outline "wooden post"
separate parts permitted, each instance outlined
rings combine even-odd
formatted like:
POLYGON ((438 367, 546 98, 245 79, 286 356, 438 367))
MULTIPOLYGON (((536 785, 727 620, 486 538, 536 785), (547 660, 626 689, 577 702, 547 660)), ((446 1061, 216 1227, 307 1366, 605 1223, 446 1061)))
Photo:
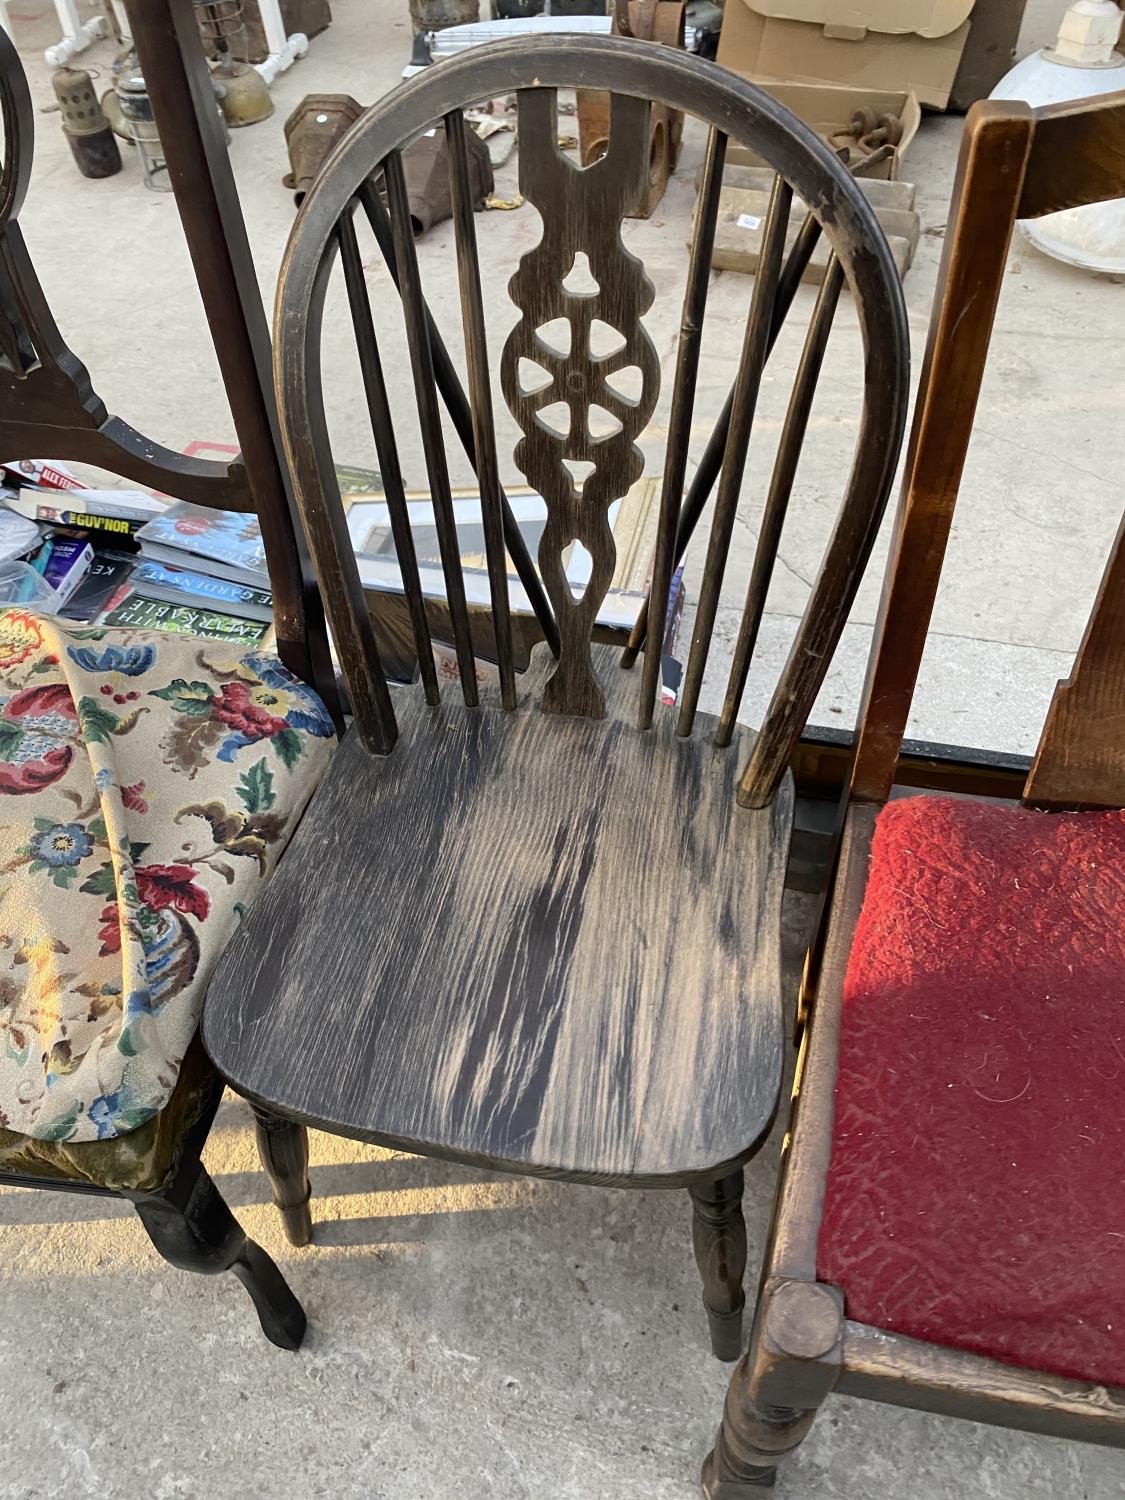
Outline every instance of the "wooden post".
POLYGON ((732 1376, 716 1445, 704 1463, 702 1479, 703 1500, 741 1500, 756 1489, 772 1487, 778 1462, 797 1449, 814 1422, 817 1411, 839 1377, 844 1320, 842 1296, 835 1288, 809 1281, 774 1279, 763 1285, 751 1348, 732 1376))
POLYGON ((893 537, 859 719, 850 796, 861 801, 883 802, 891 790, 930 621, 985 367, 993 322, 1035 126, 1033 113, 1027 105, 988 102, 975 105, 967 118, 952 198, 957 207, 949 222, 893 537), (988 194, 972 190, 978 176, 993 186, 988 194))
POLYGON ((1089 807, 1119 808, 1125 804, 1125 520, 1120 526, 1071 675, 1057 686, 1040 739, 1035 760, 1024 789, 1024 800, 1044 808, 1089 807))
POLYGON ((287 666, 315 688, 339 724, 339 708, 320 597, 313 575, 281 445, 273 389, 270 338, 244 222, 191 0, 128 0, 129 19, 218 360, 270 564, 278 654, 287 666))

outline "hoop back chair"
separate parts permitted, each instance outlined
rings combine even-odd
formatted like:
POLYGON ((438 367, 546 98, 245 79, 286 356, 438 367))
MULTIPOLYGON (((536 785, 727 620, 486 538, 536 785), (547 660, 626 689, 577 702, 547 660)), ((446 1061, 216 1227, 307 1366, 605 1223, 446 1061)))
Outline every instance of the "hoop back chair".
POLYGON ((426 72, 367 111, 331 157, 301 207, 285 257, 276 308, 276 372, 283 431, 356 721, 264 904, 253 912, 208 994, 205 1044, 234 1087, 293 1119, 358 1138, 492 1168, 599 1183, 690 1187, 715 1353, 738 1357, 743 1299, 742 1168, 775 1112, 781 1062, 779 916, 793 795, 787 764, 840 633, 883 509, 903 429, 908 350, 901 293, 885 241, 853 179, 814 136, 764 94, 710 64, 649 43, 564 38, 483 48, 426 72), (660 361, 643 321, 655 289, 621 238, 621 220, 645 188, 650 100, 698 116, 710 131, 685 290, 648 613, 661 621, 689 507, 683 492, 726 139, 754 146, 778 173, 735 386, 713 443, 722 467, 679 716, 656 707, 659 641, 633 672, 644 620, 624 661, 590 639, 614 566, 607 510, 642 473, 639 438, 656 404, 660 361), (863 418, 836 528, 761 734, 735 720, 833 313, 845 280, 851 287, 864 342, 863 418), (327 430, 320 354, 326 287, 340 264, 421 667, 419 688, 388 690, 345 525, 327 430), (513 461, 547 506, 536 575, 508 508, 500 476, 480 263, 466 168, 464 108, 513 91, 518 99, 521 191, 543 216, 543 238, 520 259, 507 286, 517 308, 499 356, 499 386, 521 431, 513 461), (821 228, 835 253, 813 313, 776 460, 763 532, 722 717, 696 712, 765 360, 821 228), (438 684, 410 530, 388 388, 356 237, 355 215, 367 220, 398 285, 461 685, 438 684), (447 131, 468 393, 424 301, 402 178, 400 149, 435 124, 447 131), (482 699, 476 678, 440 412, 442 398, 480 481, 499 693, 482 699), (556 91, 575 86, 613 93, 608 153, 582 171, 557 146, 556 91), (521 682, 514 673, 505 549, 545 636, 521 682), (560 557, 576 538, 593 559, 586 591, 573 594, 560 557), (813 209, 787 261, 783 246, 794 192, 813 209), (576 292, 563 283, 582 254, 598 290, 576 292), (611 325, 618 348, 592 351, 594 322, 611 325), (626 366, 639 377, 635 396, 614 388, 626 366), (570 324, 568 343, 541 331, 560 316, 570 324))
MULTIPOLYGON (((220 702, 219 686, 198 660, 205 643, 187 638, 71 626, 14 606, 0 609, 0 807, 4 852, 0 899, 3 1078, 0 1088, 0 1184, 116 1196, 130 1200, 158 1252, 175 1267, 211 1274, 231 1271, 247 1286, 267 1338, 285 1349, 299 1346, 306 1316, 269 1255, 244 1234, 202 1164, 201 1155, 224 1085, 198 1042, 188 992, 200 998, 215 943, 208 935, 234 916, 234 901, 249 902, 312 787, 311 773, 276 785, 268 834, 241 818, 245 858, 214 868, 223 834, 202 816, 200 789, 233 792, 238 773, 198 762, 190 782, 160 736, 175 729, 168 682, 195 678, 199 709, 220 702), (153 1035, 179 1002, 183 1023, 153 1035)), ((0 111, 5 141, 0 190, 0 459, 11 464, 35 454, 93 465, 204 508, 258 516, 278 619, 278 651, 293 673, 268 658, 278 679, 314 681, 332 699, 327 638, 306 550, 290 515, 280 464, 264 461, 269 419, 244 388, 232 402, 240 435, 259 419, 257 462, 212 463, 170 451, 107 411, 84 364, 66 344, 54 320, 17 220, 31 177, 35 117, 28 83, 11 38, 0 30, 0 111)), ((197 29, 188 6, 182 54, 149 6, 137 23, 138 41, 162 54, 150 77, 158 112, 182 108, 177 130, 167 131, 182 187, 202 200, 209 173, 233 189, 197 29), (190 96, 201 75, 204 104, 196 115, 190 96)), ((308 1182, 287 1172, 283 1123, 276 1147, 269 1114, 258 1117, 259 1144, 280 1201, 299 1217, 308 1182)), ((228 341, 253 340, 252 303, 214 278, 208 305, 228 341)), ((320 718, 314 760, 328 749, 331 725, 315 694, 301 687, 320 718)), ((257 297, 245 234, 224 239, 223 253, 244 258, 257 297)), ((238 662, 226 680, 246 683, 246 668, 238 662)), ((219 720, 205 732, 217 743, 219 720)))
POLYGON ((941 570, 1015 221, 1105 200, 1125 193, 1125 95, 1033 110, 1021 103, 978 103, 966 121, 939 285, 857 738, 843 837, 823 946, 810 955, 793 1109, 749 1352, 732 1377, 719 1436, 702 1474, 707 1500, 732 1500, 773 1484, 779 1461, 798 1448, 830 1391, 1055 1436, 1125 1447, 1125 1224, 1118 1181, 1123 1139, 1117 1065, 1125 1055, 1121 891, 1125 846, 1125 522, 1118 533, 1071 676, 1057 687, 1020 804, 921 796, 888 801, 941 570))

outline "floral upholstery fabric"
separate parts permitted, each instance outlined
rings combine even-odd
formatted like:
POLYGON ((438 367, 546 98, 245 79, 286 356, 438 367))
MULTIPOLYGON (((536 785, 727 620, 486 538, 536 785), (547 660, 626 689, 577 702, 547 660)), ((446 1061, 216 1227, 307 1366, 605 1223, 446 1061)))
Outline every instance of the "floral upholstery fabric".
POLYGON ((0 1130, 0 1155, 14 1148, 11 1136, 68 1144, 104 1140, 143 1128, 170 1100, 197 1023, 209 975, 230 934, 281 852, 326 765, 333 743, 332 723, 318 697, 268 654, 171 634, 75 627, 12 608, 0 611, 0 1130))

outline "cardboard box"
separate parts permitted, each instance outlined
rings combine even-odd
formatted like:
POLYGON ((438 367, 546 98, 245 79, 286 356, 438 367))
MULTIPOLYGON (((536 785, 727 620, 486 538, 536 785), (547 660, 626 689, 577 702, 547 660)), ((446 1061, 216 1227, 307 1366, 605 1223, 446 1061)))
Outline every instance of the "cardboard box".
MULTIPOLYGON (((834 131, 847 129, 854 115, 862 108, 871 108, 877 116, 892 112, 902 120, 903 134, 893 156, 870 173, 871 177, 889 179, 899 176, 899 162, 918 130, 922 118, 918 98, 912 93, 857 89, 840 86, 766 82, 760 86, 828 141, 834 131)), ((754 167, 766 165, 762 157, 750 149, 732 142, 727 149, 726 162, 732 165, 754 167)), ((728 6, 740 4, 742 0, 728 0, 728 6)))
MULTIPOLYGON (((774 174, 768 168, 734 167, 725 174, 720 196, 712 263, 714 269, 752 273, 757 271, 774 174)), ((915 186, 909 182, 862 179, 858 182, 886 235, 900 277, 904 276, 913 260, 920 236, 919 216, 915 208, 915 186)), ((832 245, 821 235, 801 279, 819 284, 824 278, 832 245)), ((785 255, 791 250, 808 209, 799 199, 794 197, 785 239, 785 255)))
POLYGON ((718 62, 752 81, 780 80, 809 83, 830 83, 876 90, 913 92, 922 105, 945 109, 967 39, 974 0, 727 0, 718 51, 718 62))

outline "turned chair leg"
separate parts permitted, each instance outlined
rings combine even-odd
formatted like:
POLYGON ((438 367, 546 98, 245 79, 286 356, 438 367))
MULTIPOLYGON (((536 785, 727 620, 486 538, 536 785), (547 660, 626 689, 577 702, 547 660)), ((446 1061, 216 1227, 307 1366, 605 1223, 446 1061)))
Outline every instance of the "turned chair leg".
POLYGON ((712 1351, 715 1357, 724 1361, 738 1360, 742 1352, 743 1311, 745 1300, 743 1285, 747 1254, 746 1230, 742 1212, 743 1172, 739 1169, 717 1180, 692 1185, 689 1190, 693 1206, 693 1243, 696 1260, 703 1284, 703 1299, 709 1322, 712 1351))
POLYGON ((732 1374, 716 1444, 704 1463, 700 1482, 705 1500, 737 1500, 774 1485, 778 1463, 798 1448, 813 1425, 817 1411, 838 1377, 843 1316, 841 1299, 834 1289, 813 1283, 780 1282, 765 1290, 748 1353, 732 1374))
POLYGON ((290 1243, 300 1248, 311 1242, 313 1224, 310 1206, 311 1189, 308 1174, 309 1152, 308 1134, 304 1125, 288 1120, 257 1106, 252 1106, 260 1160, 271 1184, 273 1199, 281 1214, 286 1235, 290 1243))
POLYGON ((212 1275, 231 1270, 246 1288, 254 1304, 265 1336, 282 1349, 299 1349, 307 1325, 304 1311, 273 1261, 259 1245, 248 1239, 202 1166, 185 1197, 174 1189, 166 1196, 141 1197, 133 1199, 139 1217, 156 1249, 169 1264, 181 1269, 212 1275))

